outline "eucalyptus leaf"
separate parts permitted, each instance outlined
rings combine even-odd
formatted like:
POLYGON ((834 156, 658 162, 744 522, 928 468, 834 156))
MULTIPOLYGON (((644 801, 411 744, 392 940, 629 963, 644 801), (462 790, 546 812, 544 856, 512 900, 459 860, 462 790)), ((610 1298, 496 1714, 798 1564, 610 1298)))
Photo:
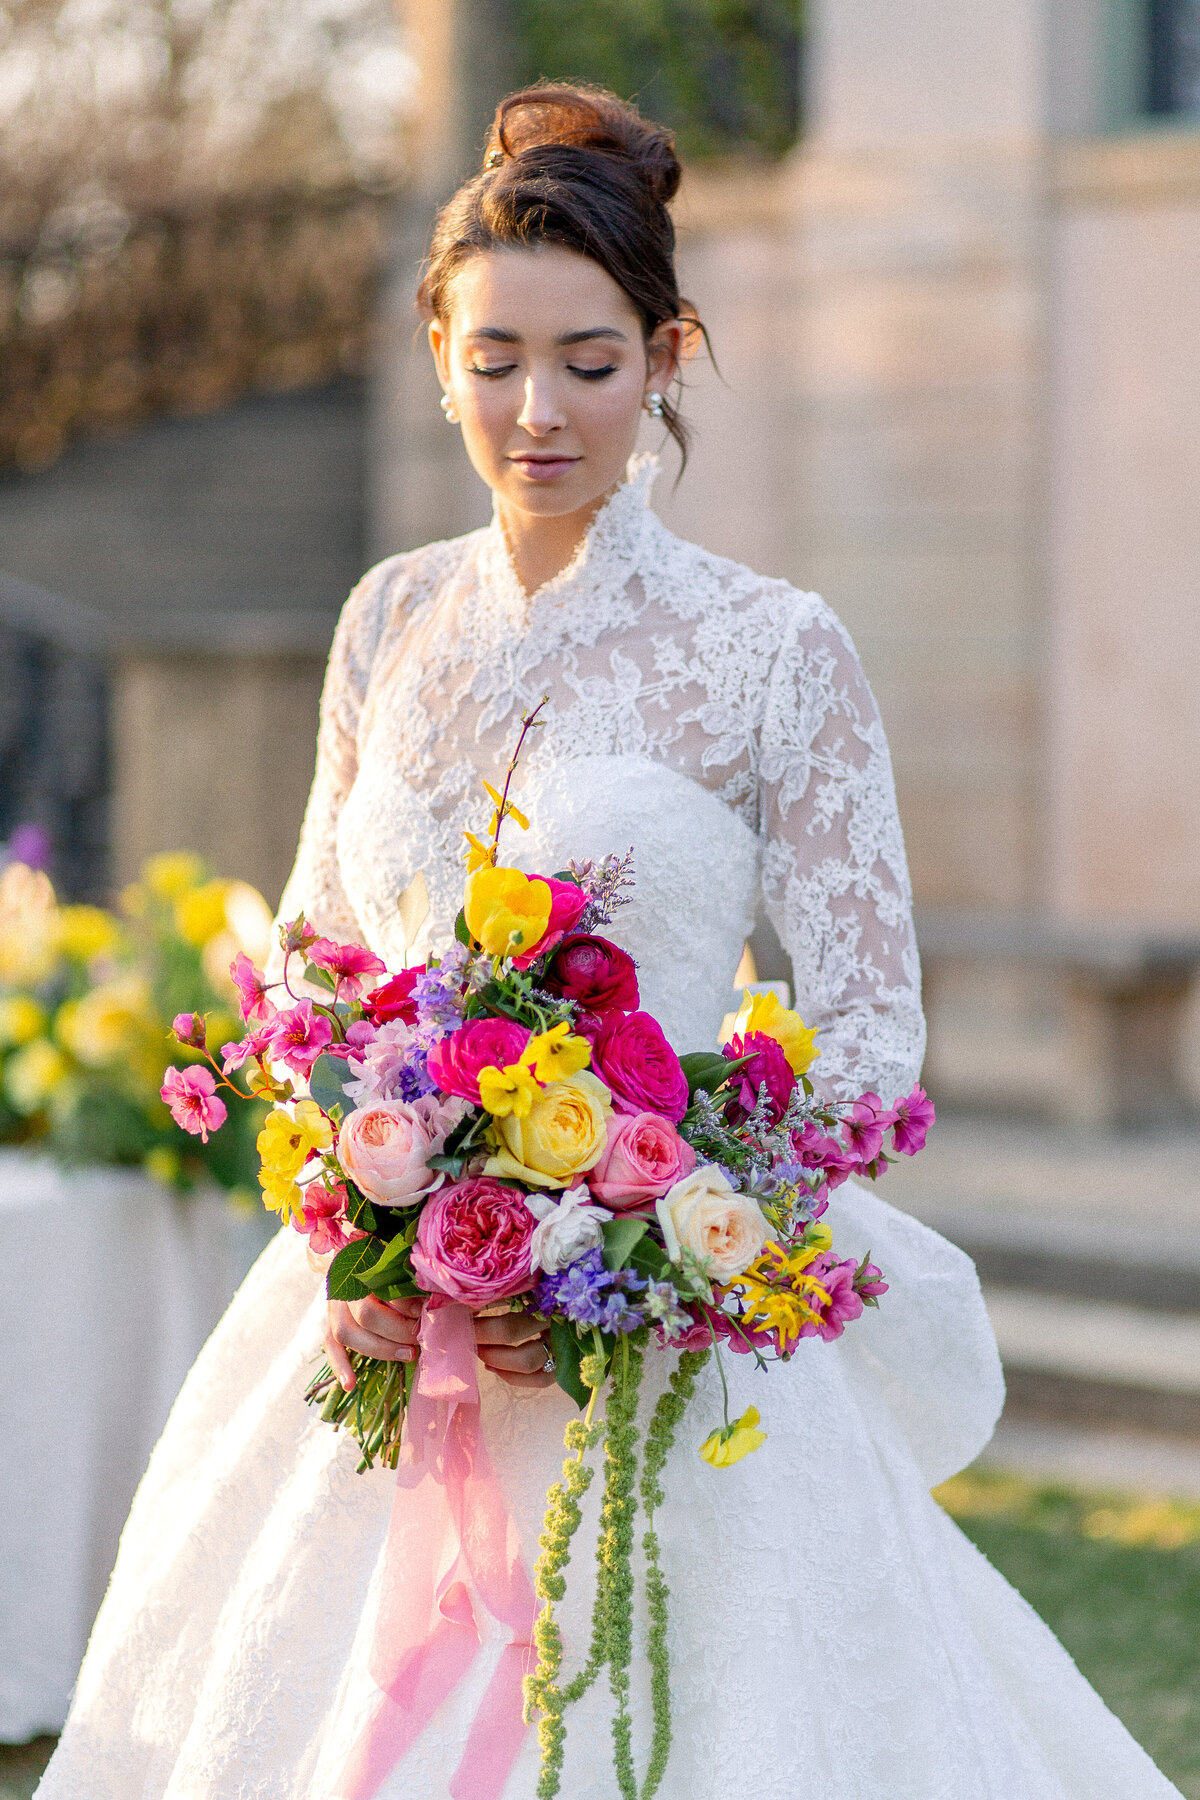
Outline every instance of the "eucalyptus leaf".
POLYGON ((314 1064, 309 1080, 309 1091, 312 1098, 326 1113, 335 1105, 341 1106, 345 1115, 356 1108, 356 1101, 345 1093, 346 1084, 355 1079, 346 1059, 335 1057, 326 1052, 319 1057, 314 1064))
POLYGON ((648 1220, 643 1217, 631 1217, 625 1214, 603 1224, 604 1243, 602 1255, 604 1267, 613 1273, 626 1265, 633 1251, 648 1229, 648 1220))

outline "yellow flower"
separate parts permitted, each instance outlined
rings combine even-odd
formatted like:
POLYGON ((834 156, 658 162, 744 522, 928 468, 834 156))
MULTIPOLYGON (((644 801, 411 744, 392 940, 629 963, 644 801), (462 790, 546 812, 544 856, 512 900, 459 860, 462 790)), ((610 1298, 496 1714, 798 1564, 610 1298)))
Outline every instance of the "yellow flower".
POLYGON ((546 933, 552 902, 551 890, 544 881, 529 878, 514 868, 493 867, 489 864, 478 868, 468 876, 465 889, 465 921, 471 935, 491 956, 500 957, 520 954, 533 948, 546 933))
POLYGON ((469 874, 479 868, 492 864, 494 851, 483 843, 474 833, 465 830, 464 835, 467 841, 468 847, 465 858, 469 874))
POLYGON ((818 1320, 821 1314, 812 1301, 828 1306, 830 1293, 808 1269, 828 1244, 813 1242, 787 1250, 776 1242, 767 1244, 758 1258, 731 1284, 741 1290, 743 1299, 743 1322, 752 1330, 764 1329, 775 1333, 781 1354, 805 1324, 818 1320))
POLYGON ((29 996, 22 994, 0 997, 0 1048, 7 1049, 23 1045, 44 1033, 47 1025, 47 1017, 42 1007, 29 996))
POLYGON ((563 1189, 597 1162, 606 1144, 606 1122, 611 1112, 611 1096, 604 1084, 591 1071, 583 1070, 537 1093, 525 1118, 512 1114, 496 1120, 494 1128, 500 1143, 496 1153, 487 1160, 485 1173, 518 1179, 533 1187, 563 1189))
POLYGON ((9 1058, 4 1071, 5 1090, 12 1105, 19 1114, 28 1115, 40 1110, 69 1074, 69 1064, 59 1049, 44 1037, 33 1040, 9 1058))
POLYGON ((526 1067, 519 1063, 508 1066, 502 1070, 493 1064, 480 1070, 479 1081, 481 1105, 495 1117, 514 1115, 519 1118, 528 1118, 534 1099, 541 1091, 538 1082, 526 1067))
POLYGON ((174 902, 174 917, 177 930, 186 941, 199 948, 225 930, 228 883, 214 879, 179 896, 174 902))
POLYGON ((31 911, 0 916, 0 982, 10 986, 26 985, 36 986, 51 974, 55 965, 54 929, 53 915, 48 912, 31 911))
POLYGON ((752 994, 746 989, 741 1008, 736 1016, 732 1032, 743 1037, 753 1033, 760 1033, 772 1038, 779 1043, 794 1074, 798 1075, 806 1071, 820 1053, 814 1046, 817 1028, 806 1028, 799 1014, 782 1006, 774 992, 752 994))
POLYGON ((115 949, 120 940, 120 928, 112 915, 98 907, 87 905, 69 905, 58 909, 55 924, 55 939, 60 952, 72 960, 85 963, 115 949))
POLYGON ((589 1065, 591 1058, 591 1046, 585 1038, 572 1034, 567 1023, 559 1023, 546 1032, 531 1038, 521 1056, 521 1063, 532 1070, 540 1083, 549 1084, 575 1074, 589 1065))
POLYGON ((494 838, 497 834, 499 825, 504 817, 512 817, 522 829, 529 829, 529 821, 525 814, 517 808, 511 800, 506 800, 484 779, 483 785, 495 808, 489 829, 494 838))
POLYGON ((759 1448, 766 1440, 767 1433, 757 1429, 760 1415, 755 1407, 751 1406, 729 1426, 720 1428, 709 1435, 700 1446, 700 1455, 711 1465, 718 1468, 728 1467, 759 1448))
POLYGON ((306 1099, 296 1104, 293 1114, 281 1109, 273 1110, 266 1119, 256 1141, 264 1172, 290 1179, 298 1173, 311 1156, 332 1145, 332 1131, 328 1121, 314 1101, 306 1099))
POLYGON ((152 895, 162 901, 174 901, 204 881, 205 867, 201 859, 193 853, 180 851, 163 853, 150 857, 143 866, 142 879, 152 895))
POLYGON ((157 1146, 146 1153, 143 1165, 148 1175, 165 1185, 173 1186, 177 1183, 181 1170, 181 1160, 177 1152, 168 1146, 157 1146))
POLYGON ((140 1035, 153 1027, 150 996, 146 983, 139 976, 125 976, 97 986, 78 1000, 64 1003, 59 1009, 55 1022, 55 1033, 61 1043, 82 1063, 89 1066, 103 1066, 131 1053, 140 1035))
POLYGON ((259 1177, 264 1205, 270 1210, 278 1213, 284 1223, 288 1223, 294 1218, 299 1219, 303 1212, 303 1191, 293 1178, 264 1168, 259 1177))

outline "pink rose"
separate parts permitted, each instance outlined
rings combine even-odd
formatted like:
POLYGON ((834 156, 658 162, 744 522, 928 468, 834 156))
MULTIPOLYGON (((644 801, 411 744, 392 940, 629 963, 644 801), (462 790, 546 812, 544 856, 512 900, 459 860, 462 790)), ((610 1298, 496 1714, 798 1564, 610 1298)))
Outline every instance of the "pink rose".
POLYGON ((616 1011, 632 1011, 639 1006, 639 994, 634 963, 626 952, 605 938, 593 935, 581 935, 566 940, 555 952, 545 973, 544 984, 549 990, 578 1003, 586 1012, 603 1015, 616 1011))
POLYGON ((682 1118, 688 1107, 688 1084, 677 1055, 668 1044, 657 1021, 648 1013, 638 1011, 626 1015, 614 1012, 606 1018, 593 1043, 592 1069, 611 1090, 615 1109, 623 1113, 655 1112, 674 1122, 682 1118))
POLYGON ((725 1057, 732 1059, 747 1055, 751 1058, 732 1079, 730 1086, 735 1097, 733 1110, 736 1122, 744 1119, 756 1106, 761 1085, 765 1082, 771 1109, 771 1123, 776 1125, 784 1113, 796 1084, 796 1079, 782 1047, 776 1040, 762 1033, 750 1033, 745 1038, 735 1035, 724 1048, 725 1057))
POLYGON ((490 1017, 468 1020, 449 1036, 439 1041, 429 1053, 427 1063, 429 1074, 443 1092, 458 1096, 476 1105, 480 1104, 479 1073, 485 1067, 494 1066, 502 1069, 518 1061, 531 1036, 529 1029, 509 1019, 490 1017))
POLYGON ((442 1176, 427 1167, 427 1158, 441 1151, 448 1128, 443 1119, 433 1113, 427 1100, 414 1102, 388 1101, 362 1107, 350 1113, 340 1128, 337 1147, 339 1162, 347 1177, 370 1199, 387 1206, 413 1205, 442 1176))
POLYGON ((604 1205, 620 1211, 657 1198, 695 1167, 695 1153, 666 1119, 648 1111, 634 1114, 613 1114, 608 1121, 607 1144, 599 1160, 586 1177, 594 1197, 604 1205))
POLYGON ((588 903, 589 895, 574 883, 560 881, 550 877, 540 876, 533 878, 543 881, 550 890, 552 898, 551 910, 546 930, 537 944, 527 953, 512 959, 514 967, 527 968, 536 959, 546 955, 561 942, 565 934, 575 926, 588 903))
POLYGON ((427 1289, 477 1308, 533 1288, 531 1242, 536 1222, 522 1191, 489 1177, 471 1177, 447 1187, 432 1197, 422 1209, 411 1259, 416 1279, 427 1289))

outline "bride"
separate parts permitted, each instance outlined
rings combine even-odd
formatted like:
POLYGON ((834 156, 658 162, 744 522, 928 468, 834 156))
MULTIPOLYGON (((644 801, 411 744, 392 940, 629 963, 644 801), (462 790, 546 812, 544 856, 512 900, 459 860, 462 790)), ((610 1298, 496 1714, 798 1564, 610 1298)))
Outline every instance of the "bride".
MULTIPOLYGON (((312 795, 282 912, 403 962, 397 895, 423 870, 433 906, 419 953, 448 943, 461 889, 463 829, 478 826, 482 779, 504 767, 522 711, 550 696, 517 796, 532 822, 518 858, 530 870, 634 847, 639 886, 612 932, 638 959, 642 997, 679 1050, 714 1045, 743 941, 762 897, 794 963, 796 1006, 819 1033, 821 1084, 829 1095, 906 1093, 919 1073, 924 1038, 905 862, 884 732, 847 634, 821 600, 675 539, 647 507, 654 460, 630 458, 642 408, 685 444, 672 394, 691 321, 677 289, 668 205, 680 176, 669 136, 603 92, 542 87, 500 106, 483 168, 440 215, 420 293, 447 412, 496 502, 489 528, 384 561, 350 596, 331 652, 312 795)), ((869 1192, 844 1186, 830 1209, 841 1255, 872 1253, 892 1285, 881 1306, 834 1345, 813 1341, 763 1383, 747 1358, 731 1358, 732 1407, 760 1406, 769 1440, 757 1454, 721 1472, 702 1462, 685 1426, 672 1456, 658 1526, 672 1599, 673 1748, 661 1792, 669 1800, 723 1800, 740 1788, 763 1800, 1150 1800, 1175 1794, 1034 1614, 945 1517, 928 1493, 985 1445, 1002 1402, 1001 1372, 973 1270, 964 1255, 869 1192)), ((539 1750, 529 1731, 509 1772, 455 1774, 474 1716, 509 1634, 477 1605, 482 1649, 400 1760, 350 1781, 351 1750, 380 1700, 369 1667, 396 1476, 355 1473, 357 1447, 306 1409, 301 1396, 323 1344, 349 1383, 349 1351, 410 1360, 418 1327, 412 1303, 327 1305, 301 1238, 283 1229, 252 1272, 190 1374, 135 1502, 65 1730, 38 1794, 57 1800, 534 1800, 539 1750)), ((484 1434, 529 1564, 573 1405, 555 1384, 547 1343, 513 1315, 476 1322, 484 1434)), ((607 1694, 598 1683, 568 1714, 565 1800, 612 1800, 607 1694)), ((590 1570, 578 1551, 561 1615, 568 1658, 587 1650, 590 1570)), ((705 1370, 695 1418, 719 1411, 714 1373, 705 1370)), ((640 1694, 633 1724, 644 1764, 650 1697, 640 1694)))

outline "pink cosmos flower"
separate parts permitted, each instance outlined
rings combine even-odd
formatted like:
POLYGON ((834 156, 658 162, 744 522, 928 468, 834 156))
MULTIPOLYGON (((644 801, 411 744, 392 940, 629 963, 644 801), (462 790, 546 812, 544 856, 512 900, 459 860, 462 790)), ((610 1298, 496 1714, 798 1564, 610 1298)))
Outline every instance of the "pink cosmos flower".
POLYGON ((532 1034, 525 1026, 504 1018, 488 1017, 467 1021, 450 1035, 440 1040, 429 1052, 427 1064, 430 1077, 444 1093, 456 1095, 476 1105, 480 1103, 479 1074, 483 1068, 491 1066, 502 1068, 518 1062, 532 1034))
POLYGON ((264 974, 259 971, 244 952, 239 952, 230 964, 229 973, 239 993, 242 1016, 247 1023, 253 1019, 266 1019, 274 1011, 273 1004, 268 997, 269 991, 264 974))
POLYGON ((291 1218, 293 1228, 309 1238, 310 1249, 317 1255, 324 1255, 342 1248, 365 1235, 350 1225, 346 1216, 346 1191, 340 1183, 333 1189, 321 1182, 313 1181, 304 1188, 302 1217, 291 1218))
POLYGON ((810 1122, 792 1136, 793 1147, 803 1166, 811 1170, 820 1170, 825 1178, 825 1184, 833 1191, 860 1169, 861 1164, 856 1155, 848 1151, 842 1140, 826 1134, 814 1123, 810 1122))
POLYGON ((180 1044, 201 1049, 205 1047, 206 1037, 205 1019, 198 1013, 190 1012, 176 1015, 172 1024, 172 1033, 180 1044))
POLYGON ((315 1012, 311 1000, 305 998, 294 1007, 276 1014, 270 1023, 269 1040, 271 1054, 284 1063, 294 1072, 306 1078, 311 1072, 313 1065, 332 1040, 332 1031, 328 1019, 315 1012))
POLYGON ((859 1166, 868 1165, 876 1161, 882 1150, 884 1132, 892 1122, 892 1115, 886 1111, 878 1094, 868 1090, 853 1105, 849 1115, 842 1120, 842 1135, 848 1150, 859 1166))
POLYGON ((695 1153, 667 1119, 646 1110, 635 1114, 611 1114, 607 1124, 607 1142, 599 1160, 585 1177, 595 1199, 614 1210, 625 1210, 664 1195, 679 1179, 695 1170, 695 1153))
POLYGON ((225 1044, 221 1049, 223 1072, 228 1075, 239 1068, 250 1058, 262 1056, 270 1050, 272 1037, 272 1023, 268 1021, 247 1033, 242 1040, 225 1044))
POLYGON ((588 904, 589 895, 573 882, 562 882, 551 877, 539 876, 551 892, 552 899, 551 910, 546 930, 540 940, 528 953, 512 959, 514 967, 525 969, 536 959, 546 955, 561 943, 566 933, 574 927, 588 904))
POLYGON ((209 1132, 219 1130, 227 1116, 227 1107, 216 1094, 216 1079, 207 1068, 197 1065, 184 1069, 168 1068, 160 1092, 178 1126, 207 1143, 209 1132))
POLYGON ((378 956, 361 946, 354 944, 338 944, 327 938, 319 937, 308 947, 307 954, 309 962, 333 975, 338 984, 337 997, 347 1001, 355 1000, 362 994, 364 977, 386 973, 386 965, 378 956))
POLYGON ((736 1123, 751 1113, 757 1103, 760 1088, 765 1082, 771 1109, 770 1122, 776 1125, 785 1112, 797 1080, 780 1043, 765 1034, 755 1032, 743 1038, 735 1034, 724 1048, 724 1055, 730 1060, 749 1054, 750 1060, 734 1077, 731 1086, 734 1097, 733 1115, 736 1123))
POLYGON ((898 1153, 912 1156, 923 1148, 927 1133, 935 1119, 935 1110, 923 1088, 917 1085, 907 1097, 897 1103, 894 1110, 893 1144, 898 1153))
POLYGON ((461 1181, 434 1193, 421 1210, 412 1255, 412 1268, 420 1285, 476 1308, 531 1289, 535 1282, 530 1246, 536 1223, 522 1190, 482 1175, 461 1181))
POLYGON ((305 950, 316 941, 318 934, 310 925, 302 913, 293 920, 282 925, 279 931, 281 945, 286 953, 305 950))

